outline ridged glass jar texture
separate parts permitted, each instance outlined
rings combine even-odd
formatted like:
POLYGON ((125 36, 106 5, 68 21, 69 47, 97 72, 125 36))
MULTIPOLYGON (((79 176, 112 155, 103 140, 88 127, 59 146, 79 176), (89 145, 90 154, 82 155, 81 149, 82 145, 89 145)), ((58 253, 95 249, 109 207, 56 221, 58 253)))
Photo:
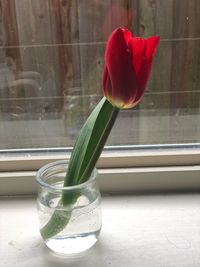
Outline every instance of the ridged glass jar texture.
POLYGON ((67 187, 63 187, 64 179, 67 171, 68 161, 59 161, 45 165, 37 173, 36 178, 38 186, 37 206, 39 219, 40 231, 46 245, 53 252, 66 255, 83 252, 93 246, 97 241, 101 228, 101 210, 100 203, 101 197, 96 180, 97 170, 95 169, 90 177, 86 182, 79 185, 67 187), (69 199, 68 204, 63 205, 62 198, 64 194, 69 199), (54 219, 58 213, 61 220, 57 223, 54 219), (52 237, 48 232, 47 231, 55 233, 52 237), (45 225, 51 225, 50 230, 45 225), (59 230, 55 228, 59 226, 59 230))

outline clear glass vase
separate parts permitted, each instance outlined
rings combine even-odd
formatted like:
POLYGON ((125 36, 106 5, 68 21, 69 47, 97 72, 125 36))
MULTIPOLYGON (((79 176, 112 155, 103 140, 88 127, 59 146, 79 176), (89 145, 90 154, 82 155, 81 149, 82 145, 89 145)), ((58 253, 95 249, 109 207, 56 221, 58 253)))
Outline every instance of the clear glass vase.
POLYGON ((46 165, 37 172, 36 177, 38 188, 37 204, 40 228, 40 232, 47 247, 55 253, 68 255, 82 252, 92 247, 97 241, 101 228, 101 210, 100 203, 101 197, 96 180, 97 170, 95 169, 87 181, 79 185, 67 187, 63 187, 64 180, 68 166, 68 161, 58 161, 47 165, 46 165))

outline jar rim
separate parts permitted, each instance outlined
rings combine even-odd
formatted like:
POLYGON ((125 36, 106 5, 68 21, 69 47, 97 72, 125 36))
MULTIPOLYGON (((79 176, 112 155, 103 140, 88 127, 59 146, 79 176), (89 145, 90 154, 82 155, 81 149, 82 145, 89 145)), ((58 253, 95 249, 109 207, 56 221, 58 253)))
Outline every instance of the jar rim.
POLYGON ((97 169, 95 167, 94 169, 88 180, 80 184, 69 186, 64 186, 60 188, 56 186, 49 184, 42 179, 41 177, 44 176, 45 173, 52 168, 57 166, 62 165, 67 167, 69 160, 60 160, 56 161, 46 164, 39 169, 36 174, 36 180, 41 186, 50 189, 48 190, 59 191, 65 191, 78 190, 82 189, 95 180, 98 173, 97 169))

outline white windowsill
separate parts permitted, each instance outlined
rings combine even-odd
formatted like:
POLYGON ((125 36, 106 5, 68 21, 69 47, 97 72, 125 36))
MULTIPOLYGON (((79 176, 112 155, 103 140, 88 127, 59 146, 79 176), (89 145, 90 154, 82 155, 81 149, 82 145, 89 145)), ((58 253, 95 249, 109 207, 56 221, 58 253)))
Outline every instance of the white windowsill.
POLYGON ((83 255, 73 258, 58 258, 54 256, 45 248, 39 235, 35 199, 31 198, 0 198, 0 241, 1 263, 1 267, 11 267, 15 266, 26 267, 56 267, 65 267, 69 266, 74 267, 136 267, 159 267, 163 266, 170 267, 188 266, 197 267, 200 265, 200 256, 199 252, 200 242, 200 236, 199 232, 200 224, 200 194, 173 194, 175 195, 111 196, 104 197, 102 202, 103 220, 103 226, 99 241, 93 248, 83 255))

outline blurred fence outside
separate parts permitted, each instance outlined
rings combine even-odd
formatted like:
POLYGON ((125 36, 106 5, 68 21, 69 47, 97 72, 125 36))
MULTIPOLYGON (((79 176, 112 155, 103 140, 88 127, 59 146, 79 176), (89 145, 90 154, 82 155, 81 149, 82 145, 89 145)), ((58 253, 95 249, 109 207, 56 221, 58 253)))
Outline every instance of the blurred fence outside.
POLYGON ((147 37, 151 35, 160 35, 161 41, 155 60, 150 81, 145 95, 142 102, 135 109, 121 112, 120 116, 107 144, 154 144, 199 142, 200 136, 200 1, 196 0, 107 0, 103 1, 95 0, 82 1, 78 0, 0 0, 0 141, 0 149, 6 148, 71 146, 82 124, 101 96, 101 78, 104 65, 104 53, 106 41, 109 35, 114 28, 121 26, 128 28, 136 35, 147 37))

